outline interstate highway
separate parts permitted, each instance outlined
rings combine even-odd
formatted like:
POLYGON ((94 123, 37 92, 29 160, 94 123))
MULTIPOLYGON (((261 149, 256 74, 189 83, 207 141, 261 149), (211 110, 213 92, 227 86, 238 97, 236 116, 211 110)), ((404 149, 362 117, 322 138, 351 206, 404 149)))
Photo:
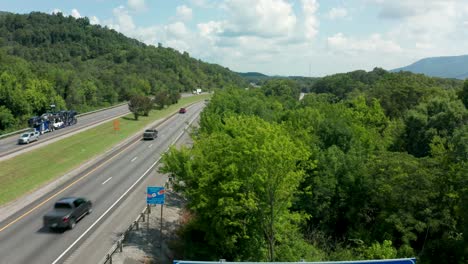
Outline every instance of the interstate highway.
MULTIPOLYGON (((152 141, 146 141, 138 140, 130 142, 101 162, 93 165, 55 190, 46 194, 40 199, 0 223, 0 263, 63 263, 71 257, 75 258, 79 257, 75 251, 89 243, 91 238, 104 238, 98 232, 104 228, 103 222, 109 225, 109 218, 119 205, 126 203, 126 197, 136 195, 133 188, 142 187, 142 182, 136 183, 138 181, 144 181, 151 172, 150 168, 154 165, 161 155, 183 132, 189 122, 196 119, 205 104, 198 103, 189 107, 186 114, 176 114, 158 126, 159 133, 158 138, 152 141), (42 216, 52 208, 54 202, 61 197, 83 196, 92 200, 94 207, 93 212, 79 221, 74 229, 63 232, 51 232, 42 227, 42 216), (83 246, 83 240, 87 242, 83 246)), ((133 213, 136 207, 130 205, 128 214, 124 212, 122 218, 113 223, 120 223, 120 226, 105 226, 118 233, 124 221, 137 217, 133 213)), ((100 249, 94 248, 95 260, 102 258, 108 252, 103 252, 104 248, 100 249)), ((141 192, 141 199, 145 200, 145 194, 141 192)), ((136 208, 140 211, 144 208, 136 208)))
POLYGON ((6 138, 0 139, 0 160, 6 158, 19 154, 41 145, 45 142, 49 142, 52 140, 60 138, 71 134, 76 131, 80 131, 84 129, 90 128, 103 122, 122 116, 130 113, 127 105, 120 106, 82 116, 78 117, 78 121, 77 124, 44 134, 40 136, 38 141, 23 145, 18 145, 17 141, 20 135, 13 135, 6 138))

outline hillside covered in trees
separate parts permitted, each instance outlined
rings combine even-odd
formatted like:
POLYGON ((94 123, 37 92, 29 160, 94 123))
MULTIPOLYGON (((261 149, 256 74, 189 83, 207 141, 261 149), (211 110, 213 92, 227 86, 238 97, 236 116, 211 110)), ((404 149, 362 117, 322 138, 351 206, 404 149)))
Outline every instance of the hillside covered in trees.
POLYGON ((26 126, 26 119, 33 115, 41 114, 48 110, 50 104, 55 104, 58 109, 73 109, 82 111, 115 104, 127 100, 133 95, 154 95, 160 92, 169 94, 191 91, 196 88, 207 90, 235 85, 242 86, 246 82, 235 73, 218 65, 205 63, 190 57, 188 53, 182 53, 170 48, 149 46, 107 28, 90 24, 88 18, 65 17, 60 13, 53 15, 41 13, 32 13, 23 15, 0 12, 0 132, 26 126))
POLYGON ((439 79, 411 73, 389 73, 379 68, 370 72, 358 71, 324 77, 308 88, 311 92, 300 101, 296 100, 301 88, 297 82, 290 80, 271 80, 257 89, 228 89, 216 93, 201 115, 200 128, 194 132, 194 146, 179 149, 173 148, 163 158, 164 167, 160 171, 172 174, 175 189, 181 192, 188 202, 183 227, 178 231, 182 241, 174 244, 176 259, 246 261, 299 261, 375 259, 417 257, 419 263, 468 263, 468 82, 439 79))

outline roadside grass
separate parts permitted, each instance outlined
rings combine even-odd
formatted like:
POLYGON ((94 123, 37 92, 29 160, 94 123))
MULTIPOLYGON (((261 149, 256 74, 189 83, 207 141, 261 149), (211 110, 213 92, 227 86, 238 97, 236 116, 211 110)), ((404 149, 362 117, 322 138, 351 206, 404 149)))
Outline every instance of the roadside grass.
POLYGON ((39 148, 17 156, 13 158, 0 162, 0 206, 22 196, 76 168, 85 162, 112 148, 113 146, 138 132, 146 126, 155 121, 166 117, 172 114, 180 108, 189 104, 209 98, 211 95, 199 95, 180 99, 178 104, 172 105, 162 110, 152 110, 148 117, 140 116, 138 121, 133 119, 133 113, 117 119, 119 122, 119 131, 114 131, 114 121, 109 121, 93 128, 39 148))

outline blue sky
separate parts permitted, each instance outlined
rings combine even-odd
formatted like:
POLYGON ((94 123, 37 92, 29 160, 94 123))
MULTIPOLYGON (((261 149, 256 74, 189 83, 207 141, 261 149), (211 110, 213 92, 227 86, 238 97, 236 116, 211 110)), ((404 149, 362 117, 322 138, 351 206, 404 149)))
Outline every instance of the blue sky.
POLYGON ((437 56, 446 56, 468 54, 468 0, 185 0, 83 0, 77 1, 55 0, 31 1, 17 0, 0 0, 0 10, 21 13, 36 11, 49 13, 58 12, 76 17, 88 17, 92 23, 109 27, 151 45, 162 44, 180 51, 187 51, 193 57, 212 63, 217 63, 238 72, 256 71, 272 75, 321 76, 360 69, 370 70, 376 67, 391 69, 407 65, 421 58, 437 56))

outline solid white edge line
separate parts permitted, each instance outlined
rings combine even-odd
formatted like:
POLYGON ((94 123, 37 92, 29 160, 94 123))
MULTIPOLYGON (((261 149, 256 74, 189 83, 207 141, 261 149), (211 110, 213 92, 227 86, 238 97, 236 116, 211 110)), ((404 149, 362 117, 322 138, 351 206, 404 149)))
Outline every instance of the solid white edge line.
POLYGON ((109 178, 105 181, 101 184, 103 185, 112 179, 112 177, 109 178))
POLYGON ((70 249, 74 247, 91 229, 112 209, 114 208, 116 204, 120 202, 123 198, 125 196, 126 196, 129 191, 134 188, 134 186, 138 184, 144 177, 150 171, 154 168, 161 158, 160 156, 137 180, 137 181, 133 184, 115 201, 94 223, 79 237, 55 260, 51 263, 54 264, 58 263, 61 258, 70 251, 70 249))
MULTIPOLYGON (((124 196, 126 196, 129 191, 143 179, 146 174, 152 170, 158 163, 161 160, 162 156, 160 156, 137 180, 134 184, 133 184, 110 206, 91 226, 79 237, 55 260, 51 263, 54 264, 58 263, 60 259, 72 249, 90 230, 118 203, 122 200, 124 196)), ((170 146, 171 146, 180 139, 185 132, 185 128, 186 130, 192 122, 197 118, 195 117, 184 129, 163 154, 169 150, 170 146)))

